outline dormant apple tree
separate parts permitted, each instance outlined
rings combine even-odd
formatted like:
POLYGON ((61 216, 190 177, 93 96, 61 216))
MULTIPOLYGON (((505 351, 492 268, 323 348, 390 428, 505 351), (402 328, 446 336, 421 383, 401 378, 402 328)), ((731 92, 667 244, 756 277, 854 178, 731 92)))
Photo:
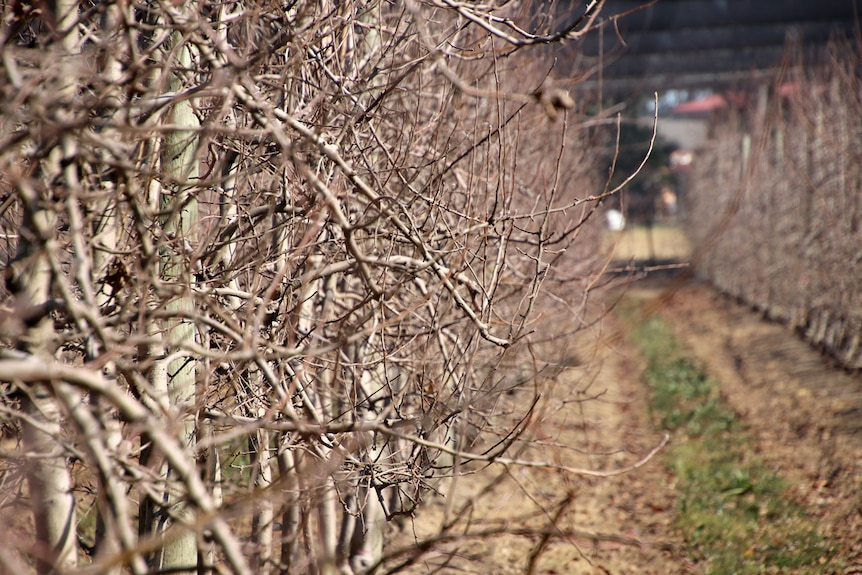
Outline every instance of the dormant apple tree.
POLYGON ((588 220, 608 191, 593 174, 590 130, 597 124, 571 96, 549 45, 575 42, 598 19, 600 2, 567 10, 518 2, 476 4, 449 0, 276 2, 76 2, 7 2, 0 41, 2 105, 0 120, 0 240, 4 271, 0 360, 3 429, 2 522, 12 539, 0 552, 4 572, 158 573, 353 573, 380 565, 388 526, 409 519, 424 499, 446 495, 451 478, 472 465, 512 461, 507 452, 529 426, 543 367, 532 351, 551 303, 576 327, 601 264, 588 220))

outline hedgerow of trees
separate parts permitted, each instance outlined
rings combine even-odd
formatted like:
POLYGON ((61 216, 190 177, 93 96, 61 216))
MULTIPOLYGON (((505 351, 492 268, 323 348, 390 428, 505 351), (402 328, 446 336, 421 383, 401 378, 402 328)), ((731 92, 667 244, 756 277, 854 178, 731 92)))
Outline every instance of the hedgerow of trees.
POLYGON ((447 479, 474 462, 516 464, 506 451, 526 430, 541 390, 542 364, 531 351, 547 334, 577 329, 602 264, 588 218, 612 189, 594 173, 589 119, 557 73, 548 46, 576 39, 597 22, 599 1, 569 13, 551 5, 510 2, 480 4, 441 0, 317 2, 58 2, 7 2, 0 41, 0 218, 3 273, 0 363, 2 444, 0 565, 5 572, 168 573, 216 570, 237 573, 347 573, 372 569, 383 560, 384 525, 410 515, 429 493, 445 493, 447 479), (556 332, 538 321, 552 316, 556 332))
POLYGON ((862 237, 862 93, 862 61, 858 47, 846 41, 831 45, 827 65, 811 69, 796 65, 792 51, 782 75, 747 108, 730 111, 712 126, 713 136, 696 161, 691 179, 689 228, 694 240, 703 248, 697 259, 698 271, 723 290, 746 301, 774 319, 783 320, 852 369, 862 367, 862 237))

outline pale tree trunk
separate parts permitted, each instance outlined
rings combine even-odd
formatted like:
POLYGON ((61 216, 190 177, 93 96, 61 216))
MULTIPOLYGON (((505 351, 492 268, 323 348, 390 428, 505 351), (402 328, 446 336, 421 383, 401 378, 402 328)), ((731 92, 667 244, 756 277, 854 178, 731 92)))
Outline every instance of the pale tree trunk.
POLYGON ((301 512, 298 496, 299 489, 295 457, 290 447, 285 448, 281 446, 277 459, 281 486, 284 502, 281 517, 282 529, 279 571, 282 575, 286 575, 293 572, 292 567, 297 553, 300 534, 301 512))
MULTIPOLYGON (((75 567, 77 559, 75 503, 70 475, 60 438, 62 425, 60 409, 48 384, 39 383, 32 386, 22 398, 22 411, 28 416, 21 421, 24 452, 34 455, 28 465, 28 485, 33 508, 36 542, 33 550, 39 575, 75 567)), ((22 264, 18 278, 22 297, 28 299, 31 306, 40 306, 48 303, 51 278, 49 257, 43 245, 30 245, 22 239, 19 249, 19 257, 22 264)), ((24 350, 47 361, 52 361, 50 345, 53 340, 53 324, 48 314, 26 332, 24 350)), ((36 196, 29 190, 32 200, 25 208, 24 229, 29 231, 21 237, 32 234, 38 237, 53 231, 56 216, 48 210, 36 209, 36 196)))
POLYGON ((338 522, 338 500, 333 477, 329 475, 323 479, 321 486, 321 492, 317 506, 318 534, 319 544, 317 562, 317 574, 322 575, 338 575, 339 571, 337 563, 337 550, 339 530, 337 526, 338 522))
MULTIPOLYGON (((268 575, 272 572, 274 505, 271 497, 264 495, 255 498, 255 507, 252 522, 252 532, 251 536, 254 547, 250 562, 252 570, 259 575, 268 575)), ((270 431, 265 429, 261 429, 256 432, 252 442, 252 452, 255 457, 254 483, 253 487, 257 490, 265 490, 271 486, 273 480, 272 459, 270 449, 270 431)))
MULTIPOLYGON (((199 121, 189 100, 182 100, 173 104, 165 120, 165 124, 190 128, 187 130, 175 129, 167 133, 162 144, 160 163, 165 182, 160 188, 160 208, 166 215, 162 224, 162 230, 168 245, 163 248, 161 263, 161 280, 182 293, 165 304, 165 311, 189 314, 195 310, 191 292, 194 277, 190 259, 198 216, 197 200, 190 192, 190 184, 198 178, 197 154, 199 121)), ((191 321, 184 319, 165 321, 162 328, 167 345, 164 351, 168 357, 155 362, 151 376, 153 388, 167 393, 172 413, 178 420, 165 422, 178 432, 184 445, 192 447, 195 440, 195 395, 196 361, 182 353, 176 358, 171 358, 182 348, 183 343, 195 343, 195 326, 191 321)), ((173 535, 164 545, 159 563, 161 569, 175 572, 196 571, 198 559, 197 536, 192 530, 173 535)), ((168 92, 177 93, 183 89, 182 72, 192 73, 192 48, 187 45, 174 47, 175 61, 168 92)), ((166 492, 163 501, 166 513, 180 518, 192 519, 192 512, 180 498, 166 492)), ((167 526, 166 517, 162 513, 150 528, 164 530, 167 526)), ((167 478, 169 482, 178 478, 167 468, 167 478)), ((181 37, 177 31, 173 36, 174 42, 180 43, 181 37)))
MULTIPOLYGON (((314 456, 309 457, 309 468, 299 471, 310 474, 299 478, 300 483, 310 481, 316 493, 312 504, 315 508, 314 519, 316 523, 314 531, 308 531, 306 539, 307 553, 313 562, 316 575, 333 575, 338 573, 337 554, 339 533, 338 496, 334 479, 330 473, 322 471, 325 465, 320 465, 320 471, 313 469, 315 458, 325 461, 330 454, 330 450, 321 445, 314 456)), ((299 333, 312 333, 316 321, 326 321, 331 311, 332 276, 308 284, 300 298, 299 315, 297 323, 299 333), (315 309, 319 302, 320 310, 315 309)), ((331 405, 333 378, 331 373, 323 372, 319 374, 319 386, 312 385, 313 377, 304 369, 295 375, 301 389, 305 405, 315 423, 322 424, 333 414, 331 405)), ((319 254, 308 257, 308 269, 317 269, 324 264, 319 254)))
MULTIPOLYGON (((77 565, 77 525, 72 481, 62 445, 62 414, 50 385, 40 383, 32 386, 22 399, 22 411, 28 416, 21 421, 24 452, 37 456, 28 461, 28 485, 32 501, 36 536, 34 552, 38 574, 73 568, 77 565)), ((55 231, 56 215, 50 208, 40 207, 39 195, 23 180, 19 186, 20 195, 25 200, 23 228, 28 231, 21 235, 15 272, 20 294, 26 304, 37 307, 49 304, 52 272, 51 258, 55 255, 51 249, 55 231)), ((62 70, 59 94, 61 98, 73 98, 77 89, 71 61, 79 48, 73 25, 77 17, 77 2, 63 0, 54 5, 58 30, 67 32, 58 44, 62 70)), ((28 329, 23 342, 26 351, 47 361, 52 361, 54 336, 51 317, 46 312, 39 322, 28 329)), ((67 135, 62 142, 62 149, 55 149, 49 157, 49 164, 44 175, 47 181, 58 175, 67 176, 75 167, 69 166, 62 170, 59 154, 70 158, 74 153, 67 135)), ((57 120, 63 122, 67 118, 59 111, 57 120)), ((47 58, 49 66, 53 64, 52 58, 47 58)))
MULTIPOLYGON (((87 296, 88 304, 101 311, 117 295, 103 279, 109 275, 108 269, 112 262, 112 258, 118 247, 118 203, 109 196, 96 202, 95 217, 91 225, 91 237, 92 261, 91 276, 96 288, 87 296)), ((130 527, 122 523, 127 518, 109 510, 110 506, 100 501, 100 511, 98 515, 94 546, 98 556, 113 556, 120 553, 123 547, 129 548, 128 542, 119 534, 130 527)), ((121 424, 116 410, 97 396, 91 395, 89 399, 95 413, 99 413, 103 430, 105 444, 109 452, 119 455, 123 445, 121 424)), ((121 110, 121 86, 123 70, 117 52, 107 49, 100 75, 114 84, 110 103, 118 107, 113 112, 115 122, 122 125, 121 110)), ((119 46, 115 36, 120 29, 123 16, 120 5, 111 5, 106 10, 102 24, 102 41, 111 46, 119 46)), ((123 473, 115 472, 108 479, 112 484, 115 497, 128 490, 128 485, 123 479, 123 473)), ((87 342, 87 361, 97 358, 105 350, 99 348, 99 339, 91 335, 87 342)), ((114 179, 104 182, 107 191, 113 192, 115 199, 119 193, 118 184, 114 179)), ((116 370, 113 362, 107 362, 102 369, 106 376, 116 378, 116 370)), ((119 565, 106 570, 106 575, 117 575, 123 571, 119 565)), ((108 136, 121 138, 116 132, 108 136)))

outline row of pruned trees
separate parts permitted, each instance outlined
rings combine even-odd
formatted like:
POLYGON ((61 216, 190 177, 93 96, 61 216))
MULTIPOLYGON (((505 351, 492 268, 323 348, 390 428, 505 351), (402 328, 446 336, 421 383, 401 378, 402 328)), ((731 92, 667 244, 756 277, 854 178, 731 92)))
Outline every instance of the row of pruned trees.
POLYGON ((739 297, 774 318, 785 321, 851 368, 862 367, 862 259, 859 248, 862 235, 862 127, 858 120, 862 111, 862 60, 858 48, 843 42, 831 46, 829 66, 806 72, 800 67, 788 66, 771 91, 764 90, 749 110, 732 112, 713 126, 714 136, 695 164, 690 195, 690 230, 703 248, 697 269, 725 291, 739 297))
POLYGON ((601 264, 588 221, 604 189, 593 175, 589 121, 564 90, 555 87, 547 45, 576 38, 596 21, 600 2, 561 16, 517 2, 480 5, 443 0, 315 2, 58 2, 7 4, 0 41, 2 108, 0 119, 0 246, 3 262, 0 420, 4 431, 0 521, 10 536, 0 550, 1 569, 9 572, 168 573, 214 570, 242 573, 354 572, 380 563, 385 523, 412 513, 427 491, 446 491, 445 479, 473 462, 506 461, 506 451, 525 430, 538 396, 542 362, 527 353, 547 332, 536 323, 551 302, 560 303, 575 327, 601 264))

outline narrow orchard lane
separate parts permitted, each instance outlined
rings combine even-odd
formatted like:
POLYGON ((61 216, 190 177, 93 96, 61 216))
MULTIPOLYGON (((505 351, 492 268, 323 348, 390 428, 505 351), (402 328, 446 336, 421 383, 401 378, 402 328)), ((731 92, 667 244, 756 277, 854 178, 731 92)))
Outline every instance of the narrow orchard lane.
MULTIPOLYGON (((460 479, 444 496, 428 504, 394 539, 390 550, 410 548, 449 520, 452 539, 423 555, 411 572, 510 574, 640 573, 645 574, 701 573, 686 558, 674 526, 674 482, 660 455, 632 473, 610 477, 589 477, 551 468, 492 467, 460 479)), ((721 384, 722 393, 753 439, 752 457, 761 460, 793 486, 788 496, 810 509, 821 534, 835 543, 850 573, 862 573, 853 566, 862 565, 862 379, 837 368, 781 325, 763 321, 759 315, 695 281, 677 287, 673 296, 655 308, 670 323, 692 357, 698 359, 721 384)), ((642 383, 643 359, 620 336, 628 328, 612 315, 601 324, 601 344, 597 349, 566 341, 558 351, 560 370, 544 401, 534 432, 517 457, 575 468, 611 471, 633 464, 661 440, 662 434, 650 421, 646 391, 642 383)), ((657 302, 671 284, 666 280, 650 280, 630 285, 628 296, 657 302)), ((596 341, 587 336, 577 341, 596 341)))
POLYGON ((851 569, 848 573, 862 573, 862 375, 842 370, 798 338, 784 326, 763 320, 761 315, 700 283, 690 282, 680 288, 658 312, 669 321, 692 355, 704 363, 711 374, 720 380, 723 394, 755 440, 756 455, 791 484, 793 497, 806 505, 816 518, 820 532, 838 545, 842 556, 851 569))

